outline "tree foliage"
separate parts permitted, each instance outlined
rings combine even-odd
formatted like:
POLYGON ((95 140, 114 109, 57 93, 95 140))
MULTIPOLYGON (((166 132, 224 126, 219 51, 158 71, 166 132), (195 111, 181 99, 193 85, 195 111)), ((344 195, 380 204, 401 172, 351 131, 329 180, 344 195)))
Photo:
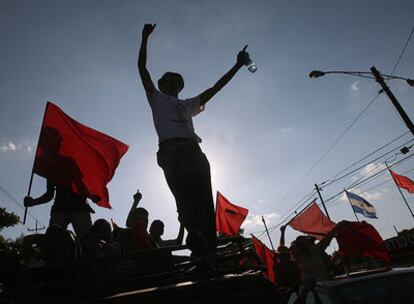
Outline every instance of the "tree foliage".
MULTIPOLYGON (((15 240, 7 239, 0 234, 0 256, 6 256, 17 257, 22 249, 23 241, 23 237, 20 237, 15 240)), ((19 223, 19 218, 16 214, 7 212, 5 208, 1 207, 0 210, 0 232, 3 228, 12 227, 19 223)))
POLYGON ((19 222, 20 219, 16 214, 7 212, 5 208, 1 207, 0 210, 0 232, 3 228, 10 227, 11 227, 15 225, 19 222))

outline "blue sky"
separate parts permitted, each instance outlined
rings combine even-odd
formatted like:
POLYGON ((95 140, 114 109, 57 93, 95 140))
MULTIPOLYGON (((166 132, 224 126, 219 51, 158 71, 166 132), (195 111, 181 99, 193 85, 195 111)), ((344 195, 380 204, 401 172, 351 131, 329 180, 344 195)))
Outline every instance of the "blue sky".
MULTIPOLYGON (((312 191, 315 183, 321 183, 369 153, 407 131, 386 96, 381 95, 312 172, 303 178, 352 121, 375 96, 379 88, 375 81, 341 75, 332 75, 312 81, 307 75, 314 69, 367 71, 374 65, 385 74, 391 72, 414 24, 414 3, 410 1, 196 1, 4 1, 0 2, 0 184, 20 201, 26 195, 38 134, 46 100, 54 101, 67 113, 79 121, 117 138, 130 145, 130 149, 123 159, 109 188, 113 210, 95 207, 94 219, 102 217, 123 225, 136 188, 143 193, 142 206, 150 211, 150 220, 160 218, 166 223, 166 237, 174 237, 179 230, 174 200, 156 163, 157 139, 143 88, 139 80, 136 65, 141 30, 144 23, 158 23, 149 41, 148 67, 155 81, 168 69, 183 74, 186 84, 181 97, 193 97, 210 86, 233 65, 237 52, 246 44, 259 69, 254 75, 243 69, 207 106, 206 111, 195 119, 196 131, 203 140, 202 147, 211 162, 213 191, 218 190, 234 203, 249 208, 250 214, 244 226, 247 233, 263 230, 259 216, 264 215, 272 227, 301 198, 312 191)), ((385 238, 395 234, 392 224, 401 229, 412 227, 414 222, 393 184, 389 182, 369 190, 390 177, 385 174, 370 183, 353 190, 370 201, 377 209, 379 220, 370 220, 385 238)), ((410 116, 414 118, 413 89, 403 82, 391 81, 390 86, 410 116)), ((414 41, 410 41, 394 75, 414 78, 414 41)), ((325 188, 321 194, 327 198, 349 186, 352 182, 376 167, 376 163, 363 168, 348 178, 325 188)), ((355 218, 346 200, 340 199, 332 203, 328 210, 335 221, 355 218)), ((30 212, 44 224, 48 223, 51 204, 31 208, 30 212)), ((1 191, 0 205, 20 215, 23 211, 1 191)), ((14 237, 34 226, 34 220, 30 217, 27 225, 1 231, 10 237, 14 237)), ((35 176, 32 193, 35 197, 45 190, 45 180, 35 176)), ((401 173, 414 168, 414 163, 411 159, 394 168, 401 173)), ((412 135, 406 135, 389 149, 411 139, 412 135)), ((271 234, 276 244, 280 234, 275 230, 271 234)), ((288 242, 298 234, 289 229, 288 242)), ((414 207, 414 196, 406 195, 414 207)))

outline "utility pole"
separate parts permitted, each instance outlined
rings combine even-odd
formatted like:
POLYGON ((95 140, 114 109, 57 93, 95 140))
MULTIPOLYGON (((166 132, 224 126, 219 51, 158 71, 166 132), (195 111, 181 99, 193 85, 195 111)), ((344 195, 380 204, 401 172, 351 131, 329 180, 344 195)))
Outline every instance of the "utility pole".
POLYGON ((376 80, 380 85, 389 98, 391 102, 394 106, 398 112, 408 128, 414 137, 414 125, 411 120, 402 107, 397 99, 387 85, 384 80, 384 79, 378 70, 377 70, 374 66, 370 69, 376 80))
POLYGON ((262 221, 265 227, 266 232, 269 239, 270 243, 271 246, 273 251, 275 251, 272 241, 270 237, 270 235, 267 227, 266 222, 263 216, 262 217, 262 221))
POLYGON ((330 221, 331 219, 328 212, 324 201, 321 195, 320 190, 321 190, 317 184, 315 184, 315 188, 317 192, 323 207, 327 216, 330 221))
POLYGON ((38 234, 38 232, 43 230, 47 227, 44 226, 40 227, 38 227, 38 222, 36 219, 35 224, 35 228, 33 229, 28 229, 30 228, 26 229, 30 232, 35 232, 35 234, 38 234))

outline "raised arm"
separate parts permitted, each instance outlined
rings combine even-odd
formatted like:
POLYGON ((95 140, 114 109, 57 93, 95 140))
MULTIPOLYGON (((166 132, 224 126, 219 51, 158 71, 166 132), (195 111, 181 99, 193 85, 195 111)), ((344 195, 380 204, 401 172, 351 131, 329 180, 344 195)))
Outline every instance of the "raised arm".
POLYGON ((285 246, 285 235, 286 225, 282 225, 280 228, 281 235, 280 236, 280 240, 279 247, 285 246))
POLYGON ((130 210, 128 214, 128 216, 126 222, 126 227, 130 227, 131 225, 131 217, 133 212, 137 207, 139 203, 142 198, 142 195, 138 189, 137 192, 133 197, 134 200, 130 210))
POLYGON ((332 240, 336 235, 337 230, 341 227, 350 222, 345 220, 344 220, 340 222, 339 222, 318 244, 321 250, 325 251, 326 249, 330 244, 332 240))
POLYGON ((146 66, 147 58, 147 46, 148 38, 153 31, 156 25, 157 24, 145 24, 143 29, 142 32, 142 38, 141 45, 139 53, 138 62, 138 68, 144 88, 146 91, 152 93, 154 89, 154 85, 146 66))
POLYGON ((200 100, 200 104, 203 105, 207 102, 227 84, 235 75, 238 71, 249 59, 249 54, 245 51, 247 47, 247 44, 243 49, 243 50, 238 53, 237 60, 233 67, 225 74, 210 88, 205 91, 199 95, 200 100))
POLYGON ((33 206, 47 203, 53 199, 55 194, 55 186, 49 182, 47 182, 47 189, 45 193, 39 197, 35 199, 29 196, 26 196, 24 199, 24 206, 27 207, 31 207, 33 206))

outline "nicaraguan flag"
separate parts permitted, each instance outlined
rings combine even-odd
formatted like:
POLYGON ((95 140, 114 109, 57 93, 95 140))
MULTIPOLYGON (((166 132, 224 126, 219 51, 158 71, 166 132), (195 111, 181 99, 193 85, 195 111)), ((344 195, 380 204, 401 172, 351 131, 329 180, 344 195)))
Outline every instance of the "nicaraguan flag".
POLYGON ((369 203, 363 198, 353 193, 349 192, 345 190, 346 193, 354 212, 363 214, 365 217, 372 218, 377 218, 376 214, 376 210, 374 206, 369 203))

